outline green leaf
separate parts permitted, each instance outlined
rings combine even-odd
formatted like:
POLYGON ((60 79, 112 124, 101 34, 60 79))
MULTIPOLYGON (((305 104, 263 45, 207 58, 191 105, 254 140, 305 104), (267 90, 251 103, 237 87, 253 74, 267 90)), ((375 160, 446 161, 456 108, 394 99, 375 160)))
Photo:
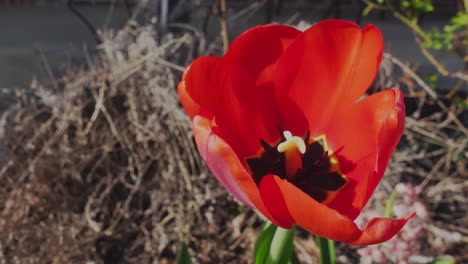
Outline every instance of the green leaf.
POLYGON ((402 8, 404 9, 408 9, 410 6, 411 5, 410 2, 406 1, 402 1, 401 4, 402 8))
POLYGON ((334 242, 333 240, 329 240, 325 238, 319 237, 317 235, 317 242, 320 252, 320 264, 335 264, 336 262, 336 257, 335 253, 334 242))
POLYGON ((442 256, 444 257, 440 257, 430 262, 429 264, 454 264, 456 263, 454 258, 451 256, 442 256))
POLYGON ((270 222, 267 222, 263 230, 260 234, 255 244, 254 251, 254 263, 257 264, 274 264, 278 263, 279 264, 288 263, 291 259, 294 247, 293 246, 295 227, 289 230, 278 227, 274 225, 270 222))
POLYGON ((292 255, 291 253, 291 257, 288 263, 289 264, 301 264, 297 255, 295 251, 293 249, 292 255))
POLYGON ((459 26, 456 28, 466 26, 468 25, 468 13, 460 12, 456 14, 457 15, 451 18, 451 23, 454 25, 459 26))
POLYGON ((244 207, 246 206, 240 205, 238 206, 237 207, 237 213, 240 214, 244 212, 246 208, 244 207))
POLYGON ((265 225, 263 230, 258 237, 255 243, 254 252, 254 263, 257 264, 264 264, 269 252, 271 243, 275 233, 277 226, 273 225, 271 222, 267 222, 265 225))
POLYGON ((467 101, 459 96, 457 95, 455 95, 453 100, 454 100, 455 103, 457 107, 459 107, 463 109, 468 110, 468 101, 467 101))
POLYGON ((177 264, 192 264, 191 257, 188 251, 188 249, 185 243, 183 242, 182 242, 177 258, 177 264))
POLYGON ((372 7, 371 6, 367 6, 362 12, 362 16, 368 16, 370 12, 372 9, 372 7))
POLYGON ((437 82, 439 78, 439 75, 437 74, 431 74, 425 77, 425 79, 427 84, 434 90, 437 88, 437 82))

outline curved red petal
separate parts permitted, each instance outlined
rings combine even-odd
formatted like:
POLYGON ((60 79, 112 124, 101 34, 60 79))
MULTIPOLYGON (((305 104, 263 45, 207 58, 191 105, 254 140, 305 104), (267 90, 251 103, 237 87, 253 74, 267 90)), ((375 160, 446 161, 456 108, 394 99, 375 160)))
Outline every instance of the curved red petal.
POLYGON ((364 228, 359 238, 353 241, 350 241, 349 244, 356 245, 365 245, 376 244, 384 242, 388 240, 401 230, 406 223, 416 214, 414 213, 401 219, 375 218, 369 221, 364 228))
POLYGON ((217 98, 221 97, 222 90, 218 89, 219 85, 219 74, 216 73, 220 69, 222 62, 222 58, 208 56, 204 56, 193 61, 187 68, 184 73, 181 81, 178 86, 179 97, 184 108, 190 117, 191 119, 202 112, 207 115, 213 114, 218 107, 219 101, 217 98))
POLYGON ((286 228, 290 228, 294 223, 314 234, 330 239, 356 245, 365 245, 381 243, 393 237, 406 223, 413 215, 400 219, 375 218, 368 223, 363 230, 360 230, 352 220, 327 206, 316 201, 289 182, 274 175, 267 175, 262 178, 259 187, 260 194, 266 207, 273 217, 278 220, 280 226, 286 228))
POLYGON ((202 116, 196 116, 193 120, 193 129, 196 142, 201 155, 214 175, 230 193, 240 201, 246 205, 257 209, 274 223, 277 224, 277 222, 269 213, 260 197, 257 187, 251 176, 237 156, 233 149, 219 136, 213 132, 213 125, 210 120, 202 116))
POLYGON ((320 236, 339 241, 349 241, 357 239, 360 235, 360 231, 356 225, 350 219, 334 210, 316 201, 286 180, 284 180, 275 175, 267 175, 262 178, 259 187, 260 194, 266 207, 273 217, 278 220, 282 227, 289 228, 294 224, 296 224, 312 233, 316 234, 320 236))
POLYGON ((267 81, 272 81, 274 65, 283 52, 296 37, 303 32, 292 27, 283 25, 271 24, 270 25, 258 26, 246 31, 234 40, 231 44, 224 58, 230 62, 234 62, 238 63, 257 80, 257 84, 267 81))
POLYGON ((180 101, 181 101, 182 105, 190 118, 191 119, 193 119, 196 115, 200 113, 200 107, 192 98, 187 92, 184 79, 182 79, 179 83, 177 88, 180 101))
POLYGON ((206 56, 196 59, 187 69, 178 87, 179 97, 186 111, 192 119, 197 115, 202 115, 210 118, 214 117, 219 128, 225 132, 225 138, 240 156, 244 157, 256 154, 260 148, 260 139, 271 141, 279 137, 277 113, 274 101, 274 91, 271 85, 256 86, 254 79, 238 64, 227 62, 222 58, 206 56))
POLYGON ((281 121, 279 117, 279 109, 276 105, 274 88, 272 82, 271 70, 275 65, 276 61, 285 49, 300 32, 292 27, 277 25, 268 25, 252 29, 243 34, 235 40, 223 58, 211 57, 202 57, 194 61, 186 71, 182 81, 178 86, 179 96, 185 109, 191 118, 199 114, 210 118, 214 116, 218 127, 223 131, 225 140, 231 145, 240 157, 256 155, 260 148, 260 139, 270 142, 276 141, 280 136, 281 121))
POLYGON ((278 130, 285 131, 285 130, 290 131, 293 135, 304 136, 309 129, 309 125, 308 121, 306 117, 298 105, 290 98, 288 94, 281 90, 276 89, 275 92, 276 107, 278 112, 277 117, 280 121, 279 120, 280 126, 279 124, 278 130))
POLYGON ((311 133, 315 134, 315 129, 319 128, 328 121, 331 115, 337 107, 353 103, 367 90, 375 76, 382 56, 383 42, 380 31, 375 26, 366 26, 363 31, 354 23, 341 20, 327 20, 316 24, 297 37, 293 43, 288 47, 278 61, 276 70, 275 83, 278 88, 286 90, 306 114, 311 125, 311 133))
POLYGON ((338 111, 330 124, 324 129, 330 149, 334 150, 340 161, 341 168, 349 179, 349 183, 342 188, 329 206, 353 219, 357 216, 367 202, 382 178, 391 156, 404 130, 405 109, 402 92, 398 89, 394 88, 370 96, 349 108, 338 111))
MULTIPOLYGON (((241 158, 256 155, 261 148, 260 141, 262 139, 270 142, 279 138, 279 121, 274 100, 274 91, 271 85, 266 84, 259 86, 255 84, 255 80, 240 67, 240 65, 233 63, 225 63, 222 75, 220 78, 220 85, 219 89, 223 91, 222 97, 215 98, 220 102, 219 107, 215 113, 215 121, 220 130, 222 130, 224 139, 230 144, 241 158)), ((205 96, 213 96, 208 94, 205 96)))

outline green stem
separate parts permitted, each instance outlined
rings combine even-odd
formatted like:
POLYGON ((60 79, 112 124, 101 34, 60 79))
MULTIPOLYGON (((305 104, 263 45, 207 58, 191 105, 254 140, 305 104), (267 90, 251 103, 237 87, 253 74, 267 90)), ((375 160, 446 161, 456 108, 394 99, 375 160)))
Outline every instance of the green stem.
POLYGON ((396 18, 405 24, 413 30, 413 32, 414 32, 421 37, 426 41, 430 42, 431 40, 427 35, 427 34, 417 23, 417 21, 413 21, 395 10, 392 10, 394 17, 396 18))
POLYGON ((272 263, 270 264, 276 263, 280 264, 283 263, 287 263, 291 258, 294 249, 293 247, 293 243, 295 235, 295 225, 292 229, 284 229, 280 227, 277 227, 272 242, 270 246, 270 250, 265 263, 272 263))
POLYGON ((257 264, 285 264, 283 263, 298 264, 297 257, 294 252, 294 243, 295 229, 294 225, 291 229, 284 229, 275 225, 268 221, 263 230, 259 235, 255 243, 254 252, 254 263, 257 264))
POLYGON ((317 236, 317 243, 319 248, 320 254, 320 264, 335 264, 336 262, 335 249, 333 240, 328 240, 328 239, 317 236))
POLYGON ((392 215, 392 211, 394 203, 394 201, 397 195, 397 191, 394 189, 391 193, 386 203, 385 208, 384 217, 386 218, 390 218, 392 215))

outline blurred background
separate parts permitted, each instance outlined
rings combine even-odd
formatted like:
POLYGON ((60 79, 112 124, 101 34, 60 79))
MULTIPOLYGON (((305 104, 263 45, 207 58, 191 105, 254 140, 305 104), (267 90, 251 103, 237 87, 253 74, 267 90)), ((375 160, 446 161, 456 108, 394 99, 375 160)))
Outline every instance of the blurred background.
MULTIPOLYGON (((383 32, 386 52, 377 79, 368 94, 394 86, 400 86, 405 92, 408 115, 405 134, 380 187, 362 218, 382 215, 397 217, 407 210, 419 212, 407 231, 380 247, 356 248, 338 244, 339 263, 468 263, 467 175, 468 73, 468 4, 466 0, 262 0, 36 0, 2 0, 0 4, 0 167, 0 263, 174 263, 181 242, 186 242, 195 263, 250 263, 254 241, 263 221, 253 212, 234 201, 214 179, 201 160, 193 143, 190 124, 177 99, 176 87, 184 69, 194 58, 204 55, 221 55, 235 37, 250 27, 271 22, 291 25, 303 29, 325 18, 341 18, 354 21, 362 26, 369 23, 377 25, 383 32)), ((317 251, 313 238, 299 229, 296 250, 303 263, 317 262, 317 251)))
MULTIPOLYGON (((28 84, 34 76, 42 81, 48 74, 44 71, 42 55, 46 56, 48 61, 53 68, 68 59, 83 59, 83 50, 93 51, 98 48, 94 31, 119 30, 131 17, 136 8, 140 14, 136 18, 139 23, 147 23, 152 16, 159 21, 155 27, 166 30, 168 23, 188 23, 202 30, 212 38, 219 32, 216 16, 207 17, 208 13, 213 13, 212 1, 193 1, 173 0, 169 1, 153 0, 140 1, 132 0, 91 0, 21 1, 4 1, 0 5, 0 29, 3 35, 0 41, 0 87, 5 87, 28 84), (163 8, 166 1, 167 8, 163 8)), ((312 23, 325 18, 337 17, 356 21, 362 25, 369 23, 377 24, 385 34, 387 49, 404 60, 410 59, 426 68, 430 63, 426 61, 413 40, 411 30, 399 21, 390 13, 381 10, 377 10, 364 17, 362 13, 366 7, 365 2, 358 0, 287 1, 282 0, 257 1, 241 1, 227 1, 227 15, 229 16, 246 8, 255 8, 255 15, 249 14, 228 25, 231 39, 249 27, 274 21, 280 23, 297 23, 302 20, 312 23)), ((423 29, 441 28, 460 11, 462 1, 450 0, 434 0, 431 4, 436 11, 425 12, 420 24, 423 29)), ((440 58, 450 70, 456 70, 463 66, 463 62, 451 54, 441 53, 440 58)), ((402 1, 393 1, 397 8, 402 1)))

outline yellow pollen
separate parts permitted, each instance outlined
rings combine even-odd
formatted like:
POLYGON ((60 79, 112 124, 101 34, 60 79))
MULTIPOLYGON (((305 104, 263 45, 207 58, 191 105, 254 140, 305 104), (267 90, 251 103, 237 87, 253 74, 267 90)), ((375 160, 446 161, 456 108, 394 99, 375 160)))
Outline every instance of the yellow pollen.
POLYGON ((302 156, 306 151, 306 145, 304 141, 301 137, 296 136, 292 136, 292 133, 288 131, 284 131, 283 134, 285 138, 285 141, 279 144, 277 147, 278 152, 285 153, 285 159, 286 157, 285 164, 286 174, 289 179, 295 176, 297 172, 302 166, 302 156))

